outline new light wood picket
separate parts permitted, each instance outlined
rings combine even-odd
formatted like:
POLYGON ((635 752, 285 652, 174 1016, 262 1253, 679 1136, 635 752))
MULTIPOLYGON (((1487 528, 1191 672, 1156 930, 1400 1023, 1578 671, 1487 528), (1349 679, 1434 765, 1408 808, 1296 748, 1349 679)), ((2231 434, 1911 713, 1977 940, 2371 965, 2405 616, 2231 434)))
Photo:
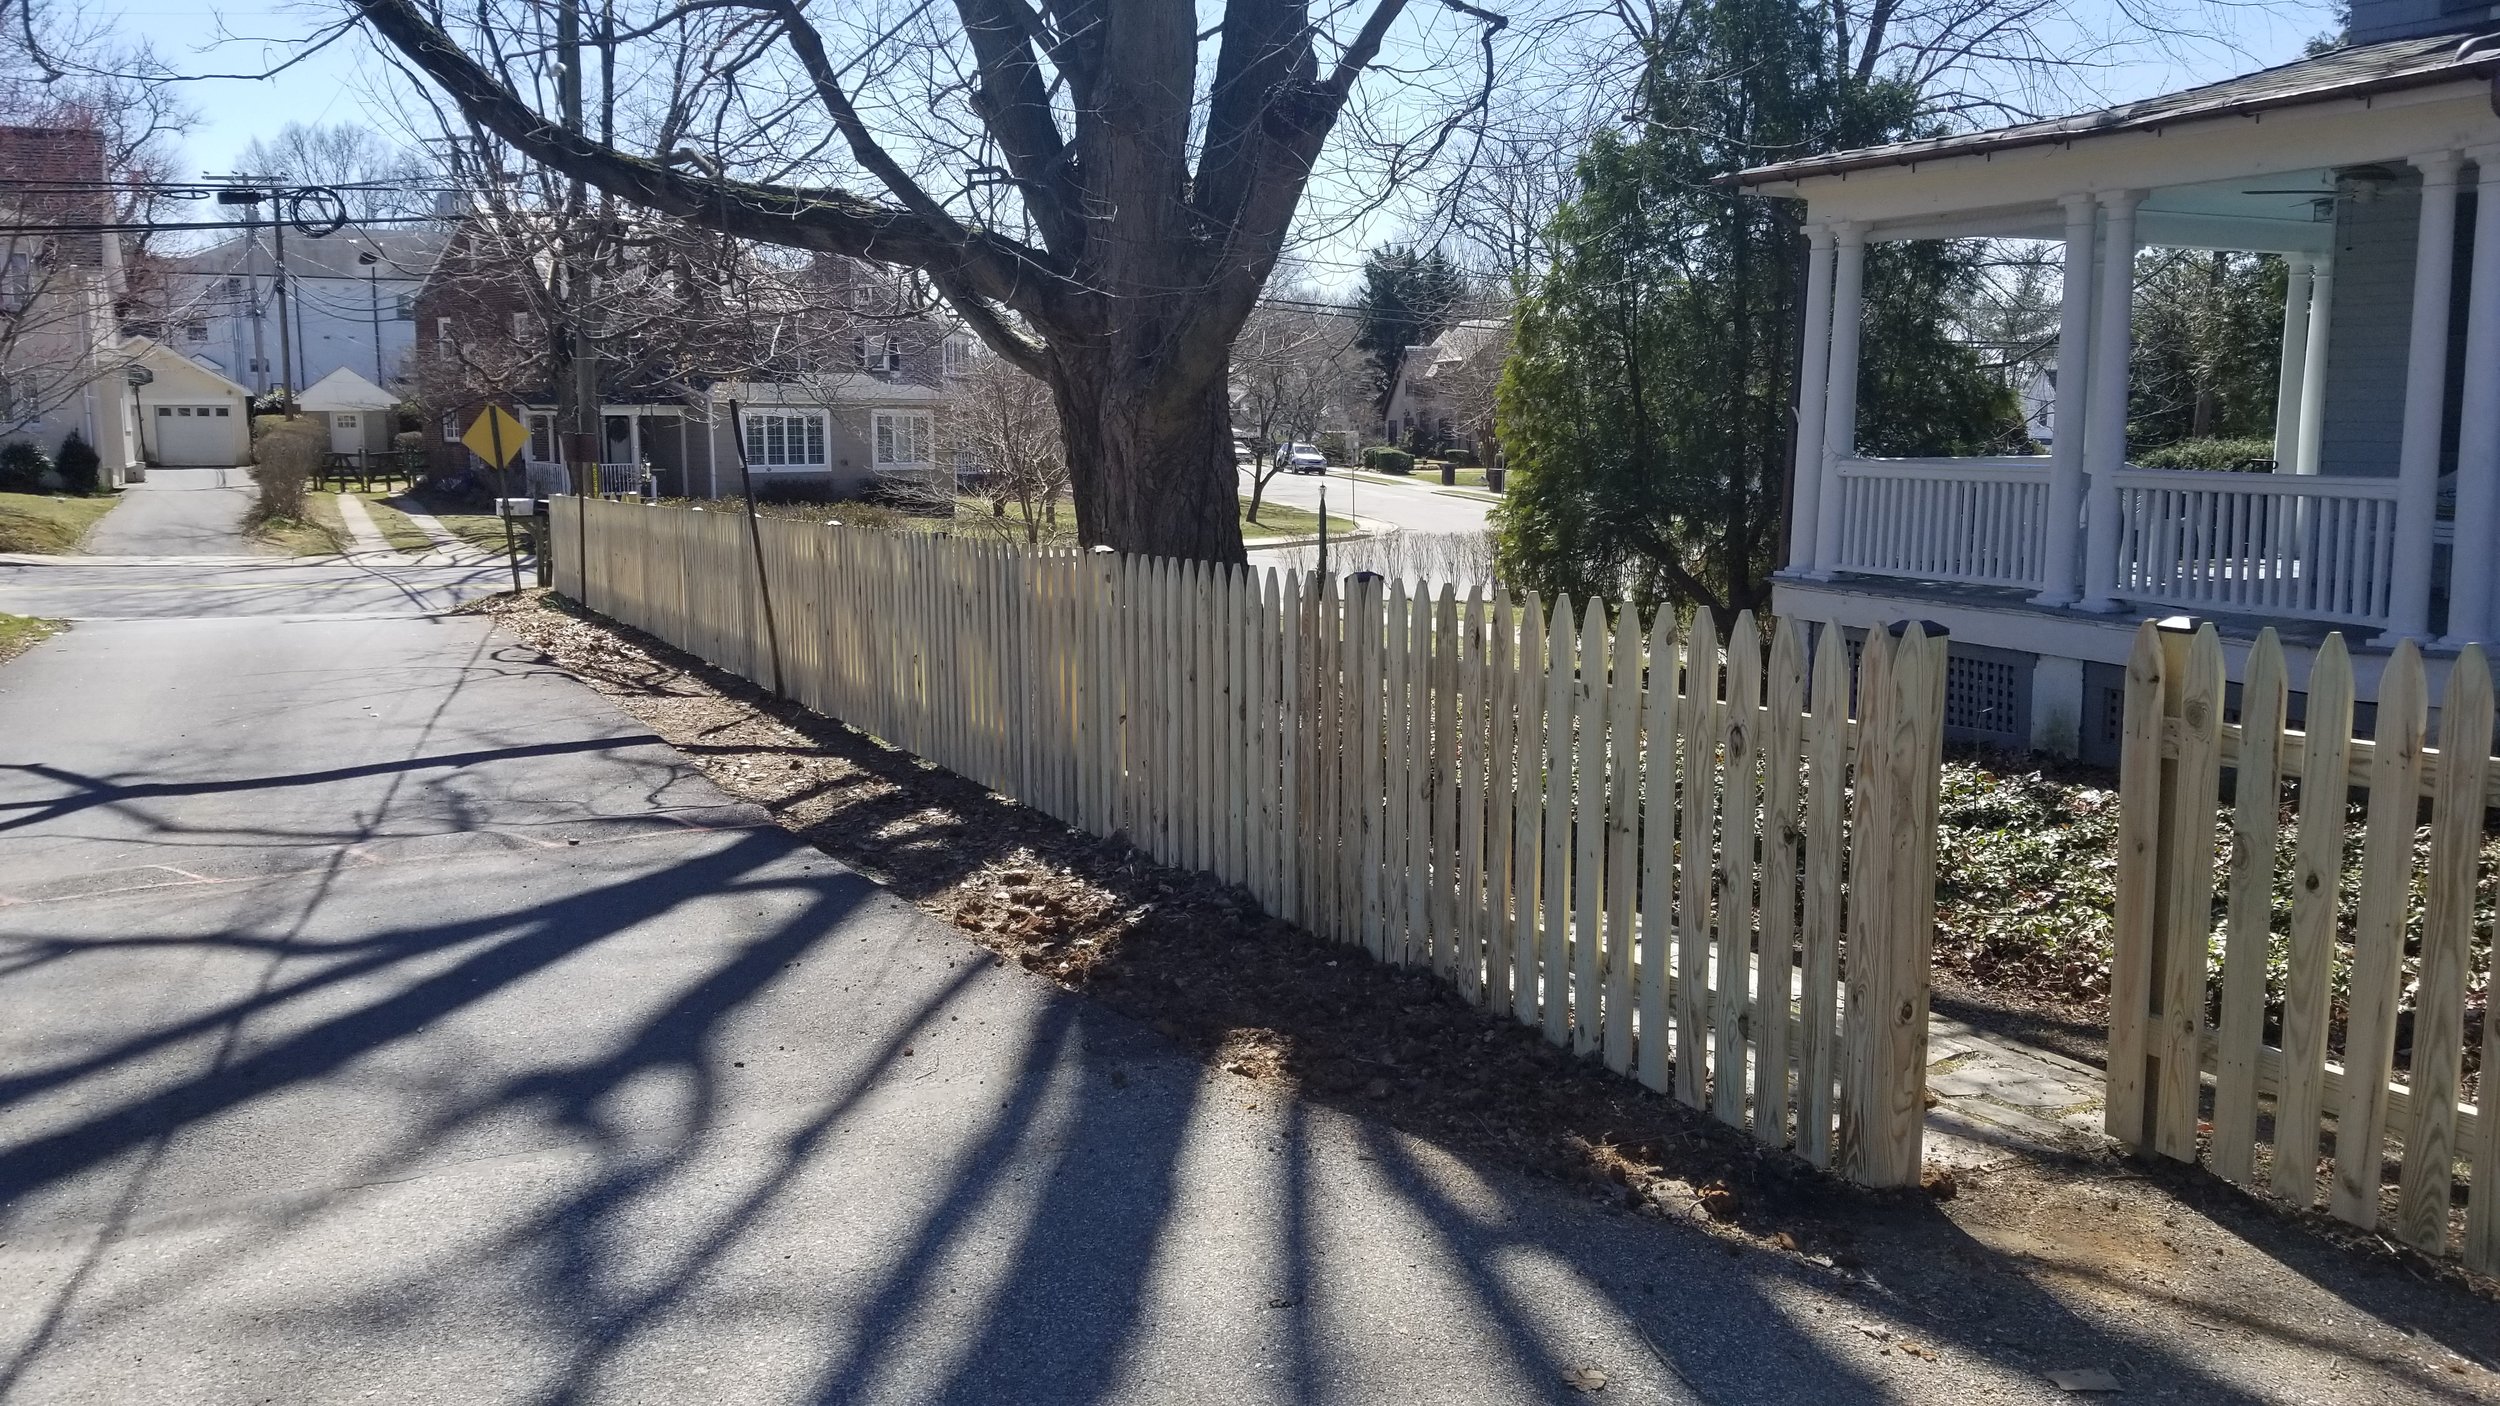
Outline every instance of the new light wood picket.
MULTIPOLYGON (((2478 1270, 2500 1271, 2499 1122, 2461 1099, 2476 881, 2494 779, 2492 677, 2483 648, 2469 645, 2452 663, 2440 714, 2440 749, 2429 749, 2424 661, 2411 642, 2398 643, 2382 672, 2372 741, 2352 739, 2354 671, 2339 634, 2317 648, 2306 685, 2306 730, 2286 726, 2285 695, 2293 690, 2274 631, 2262 631, 2247 656, 2239 722, 2221 720, 2221 650, 2212 626, 2166 633, 2147 623, 2129 664, 2118 913, 2112 982, 2109 1132, 2177 1160, 2195 1161, 2200 1077, 2215 1080, 2209 1157, 2218 1174, 2254 1189, 2267 1101, 2273 1132, 2267 1187, 2304 1208, 2317 1199, 2323 1116, 2333 1115, 2329 1205, 2335 1215, 2435 1254, 2457 1250, 2478 1270), (2349 802, 2356 787, 2367 796, 2350 946, 2339 941, 2349 802), (2288 914, 2275 903, 2284 776, 2296 773, 2298 818, 2288 876, 2288 914), (2398 1068, 2397 1038, 2407 949, 2419 942, 2409 1058, 2398 1068), (2330 1059, 2332 981, 2339 963, 2349 969, 2341 1060, 2330 1059), (2220 864, 2215 841, 2219 775, 2234 772, 2228 864, 2220 864), (2219 1020, 2206 1020, 2215 898, 2222 898, 2219 1020), (2267 951, 2277 922, 2289 932, 2283 981, 2270 989, 2267 951), (2417 866, 2416 830, 2423 796, 2430 799, 2429 859, 2417 866), (2461 1243, 2452 1232, 2459 1174, 2471 1188, 2461 1243), (2280 999, 2279 1044, 2265 1043, 2267 1004, 2280 999), (2418 917, 2410 910, 2417 879, 2426 900, 2418 917), (2384 1185, 2390 1160, 2399 1164, 2397 1187, 2384 1185)), ((2483 1069, 2500 1055, 2487 1022, 2483 1069)))
MULTIPOLYGON (((745 522, 731 514, 558 499, 559 589, 737 675, 769 680, 775 643, 792 698, 1094 834, 1122 836, 1162 863, 1204 869, 1314 932, 1435 973, 1464 995, 1608 1066, 1864 1182, 1899 1185, 1918 1176, 1943 646, 1917 633, 1870 636, 1856 719, 1845 648, 1736 620, 1728 642, 1591 601, 1459 597, 1447 588, 958 542, 772 518, 757 525, 774 610, 768 626, 745 522)), ((2477 1147, 2488 1129, 2465 1115, 2449 1135, 2477 1147)), ((2398 1098, 2381 1110, 2409 1132, 2420 1116, 2398 1098)), ((2280 1075, 2254 1060, 2256 1087, 2280 1075)))

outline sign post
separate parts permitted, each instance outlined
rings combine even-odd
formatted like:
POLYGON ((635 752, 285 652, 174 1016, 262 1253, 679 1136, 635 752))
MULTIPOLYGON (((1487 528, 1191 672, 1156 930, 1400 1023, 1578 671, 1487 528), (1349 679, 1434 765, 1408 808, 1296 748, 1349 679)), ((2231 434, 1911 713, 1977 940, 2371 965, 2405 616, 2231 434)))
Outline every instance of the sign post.
POLYGON ((475 419, 461 437, 463 445, 494 468, 497 477, 498 493, 498 517, 502 520, 514 595, 522 589, 515 541, 511 524, 508 467, 509 459, 526 444, 526 431, 519 421, 500 405, 490 403, 475 419))

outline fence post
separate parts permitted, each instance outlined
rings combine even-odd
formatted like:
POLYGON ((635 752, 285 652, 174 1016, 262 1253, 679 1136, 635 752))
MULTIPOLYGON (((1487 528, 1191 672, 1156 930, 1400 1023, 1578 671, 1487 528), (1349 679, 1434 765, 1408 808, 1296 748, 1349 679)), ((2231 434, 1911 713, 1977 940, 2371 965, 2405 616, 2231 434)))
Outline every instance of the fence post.
POLYGON ((2185 1161, 2194 1161, 2207 953, 2205 937, 2213 892, 2223 678, 2220 645, 2212 627, 2175 616, 2141 625, 2128 667, 2121 766, 2121 820, 2109 1006, 2110 1041, 2104 1129, 2121 1143, 2185 1161), (2175 732, 2175 755, 2164 756, 2175 732))

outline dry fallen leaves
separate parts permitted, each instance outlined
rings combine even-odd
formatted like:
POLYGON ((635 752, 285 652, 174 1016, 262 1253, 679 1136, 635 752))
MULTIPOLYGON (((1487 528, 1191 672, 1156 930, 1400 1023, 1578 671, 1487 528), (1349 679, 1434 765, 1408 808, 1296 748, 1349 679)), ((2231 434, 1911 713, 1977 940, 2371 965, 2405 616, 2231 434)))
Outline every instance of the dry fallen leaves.
POLYGON ((1566 1370, 1563 1374, 1564 1383, 1583 1393, 1593 1394, 1603 1391, 1609 1380, 1608 1374, 1598 1368, 1585 1366, 1566 1370))

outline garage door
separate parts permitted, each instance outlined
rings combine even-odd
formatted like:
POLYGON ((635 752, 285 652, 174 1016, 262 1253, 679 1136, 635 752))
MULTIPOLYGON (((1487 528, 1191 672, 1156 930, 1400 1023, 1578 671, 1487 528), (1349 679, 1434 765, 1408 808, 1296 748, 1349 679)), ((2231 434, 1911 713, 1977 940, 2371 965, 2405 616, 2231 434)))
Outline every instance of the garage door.
POLYGON ((158 463, 169 466, 230 466, 235 462, 236 422, 232 404, 157 404, 153 409, 150 444, 158 463))

